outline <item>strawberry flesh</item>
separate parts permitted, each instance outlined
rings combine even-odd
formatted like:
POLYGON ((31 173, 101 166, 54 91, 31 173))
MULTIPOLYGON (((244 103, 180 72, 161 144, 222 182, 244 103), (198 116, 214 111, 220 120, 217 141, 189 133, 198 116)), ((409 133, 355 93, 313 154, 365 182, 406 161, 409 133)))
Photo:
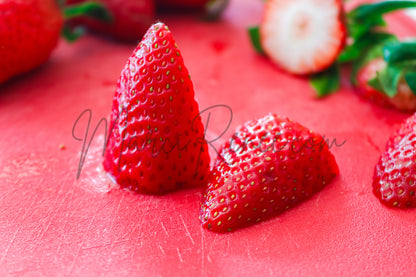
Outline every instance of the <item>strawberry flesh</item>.
POLYGON ((195 187, 206 183, 210 162, 198 105, 194 98, 194 90, 188 71, 184 65, 182 56, 167 26, 162 23, 157 23, 150 28, 131 56, 122 72, 118 82, 112 109, 110 134, 104 160, 104 167, 120 186, 142 193, 161 194, 183 187, 195 187))
POLYGON ((231 140, 223 145, 216 160, 211 178, 203 198, 200 213, 200 219, 204 227, 215 232, 226 232, 250 225, 276 216, 309 198, 328 184, 339 174, 338 168, 334 157, 330 152, 327 144, 323 137, 310 131, 298 123, 272 115, 268 115, 262 119, 250 121, 239 127, 231 140))
POLYGON ((345 45, 347 31, 344 22, 344 15, 343 4, 341 0, 271 0, 266 3, 262 22, 260 26, 261 44, 263 49, 269 58, 281 68, 293 74, 304 75, 320 72, 331 66, 336 60, 345 45))

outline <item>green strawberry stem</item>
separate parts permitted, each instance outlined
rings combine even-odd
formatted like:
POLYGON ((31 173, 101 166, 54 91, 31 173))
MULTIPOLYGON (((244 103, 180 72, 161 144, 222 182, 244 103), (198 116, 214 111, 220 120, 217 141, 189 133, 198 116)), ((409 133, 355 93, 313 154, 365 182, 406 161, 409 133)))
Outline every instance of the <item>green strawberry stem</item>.
POLYGON ((370 18, 374 18, 385 14, 391 12, 402 9, 416 7, 416 1, 382 1, 384 2, 379 2, 371 4, 365 4, 358 7, 347 14, 348 18, 353 19, 357 21, 362 20, 367 20, 370 18))
POLYGON ((416 60, 416 41, 409 41, 411 42, 392 43, 386 44, 383 49, 383 55, 386 62, 391 63, 403 62, 411 60, 416 60))
POLYGON ((112 22, 113 18, 110 12, 101 4, 97 2, 94 2, 90 1, 88 2, 84 2, 79 4, 66 6, 64 7, 63 12, 65 19, 72 19, 76 17, 84 16, 92 18, 106 22, 112 22))
POLYGON ((252 45, 256 51, 258 53, 263 55, 264 53, 264 51, 261 44, 261 39, 260 35, 259 26, 254 26, 247 29, 251 40, 252 45))
MULTIPOLYGON (((336 64, 341 65, 347 63, 353 63, 351 78, 351 82, 355 85, 357 85, 356 76, 360 69, 370 61, 379 57, 383 57, 388 64, 385 69, 378 73, 374 79, 369 81, 369 85, 391 97, 397 94, 397 87, 400 80, 404 75, 407 82, 413 83, 411 89, 415 94, 416 81, 413 82, 414 75, 410 73, 408 60, 416 60, 416 42, 400 43, 395 35, 384 32, 378 31, 374 28, 386 26, 383 16, 387 13, 406 8, 416 7, 416 1, 384 1, 371 4, 363 4, 354 9, 347 14, 347 27, 353 43, 347 46, 339 56, 336 64), (403 62, 402 66, 393 63, 403 62)), ((335 85, 330 85, 339 82, 339 77, 336 72, 326 72, 310 77, 310 83, 317 93, 318 97, 323 97, 338 89, 335 85)))
POLYGON ((338 90, 340 85, 340 77, 339 66, 335 62, 331 67, 324 71, 310 76, 309 80, 310 84, 317 94, 318 98, 324 97, 338 90))
POLYGON ((95 19, 100 21, 107 22, 112 22, 113 18, 112 14, 101 4, 97 2, 90 1, 71 5, 66 6, 61 4, 63 14, 66 21, 62 30, 62 35, 67 41, 72 42, 77 39, 85 33, 83 26, 75 26, 75 27, 68 23, 69 20, 80 17, 87 17, 95 19))

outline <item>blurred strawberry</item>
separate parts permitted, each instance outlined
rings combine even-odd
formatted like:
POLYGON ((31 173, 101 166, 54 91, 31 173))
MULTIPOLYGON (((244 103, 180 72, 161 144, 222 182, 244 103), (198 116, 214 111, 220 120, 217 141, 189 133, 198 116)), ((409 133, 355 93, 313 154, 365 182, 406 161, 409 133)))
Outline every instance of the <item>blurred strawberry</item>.
MULTIPOLYGON (((117 39, 135 42, 139 41, 153 22, 155 13, 154 8, 154 4, 152 0, 94 0, 100 3, 110 11, 115 21, 109 23, 96 20, 89 18, 80 18, 75 22, 85 25, 94 31, 112 36, 117 39)), ((67 0, 67 4, 74 4, 86 2, 88 0, 67 0)))
POLYGON ((79 34, 65 25, 64 20, 75 17, 81 14, 85 14, 103 19, 108 19, 108 15, 100 5, 88 3, 61 10, 57 3, 53 0, 2 0, 0 3, 0 84, 17 75, 25 73, 37 67, 46 61, 57 44, 62 31, 69 40, 75 39, 79 34))
POLYGON ((378 74, 386 68, 387 64, 382 58, 378 58, 369 62, 358 71, 357 78, 357 91, 363 98, 371 101, 378 105, 393 108, 405 112, 412 112, 416 111, 416 95, 412 91, 402 75, 399 79, 397 85, 396 93, 390 97, 384 92, 382 88, 376 88, 370 84, 376 79, 378 74))

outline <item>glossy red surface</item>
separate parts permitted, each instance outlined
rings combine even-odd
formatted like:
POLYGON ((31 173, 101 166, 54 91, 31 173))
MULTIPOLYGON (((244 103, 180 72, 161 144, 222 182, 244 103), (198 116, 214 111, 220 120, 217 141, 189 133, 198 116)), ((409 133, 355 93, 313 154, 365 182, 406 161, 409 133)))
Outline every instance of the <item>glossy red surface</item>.
MULTIPOLYGON (((73 125, 84 110, 91 109, 92 117, 87 143, 100 119, 109 115, 116 81, 124 64, 134 47, 87 36, 71 46, 62 42, 47 64, 31 74, 15 80, 0 88, 0 275, 49 276, 135 275, 152 276, 201 276, 305 275, 312 276, 402 274, 409 276, 416 275, 416 246, 413 242, 416 229, 415 210, 395 210, 382 206, 371 193, 371 181, 374 167, 389 135, 407 115, 392 110, 382 109, 356 97, 345 77, 340 92, 323 100, 316 100, 306 80, 283 73, 251 48, 245 28, 260 21, 262 1, 234 0, 219 23, 200 22, 193 17, 180 18, 176 17, 163 18, 173 32, 192 77, 201 110, 220 104, 231 106, 233 113, 231 127, 222 138, 228 137, 236 126, 248 120, 272 112, 289 117, 339 143, 346 141, 341 147, 331 147, 341 171, 340 177, 310 200, 276 218, 249 228, 226 234, 214 234, 202 228, 197 216, 202 189, 185 190, 162 196, 139 195, 119 189, 108 181, 100 168, 104 128, 99 128, 86 157, 79 180, 76 179, 83 142, 73 138, 73 125)), ((212 110, 208 128, 211 138, 223 132, 229 121, 229 111, 223 107, 212 110)), ((416 24, 399 13, 389 17, 390 26, 402 36, 416 34, 416 24)), ((86 112, 74 129, 75 137, 84 137, 89 119, 86 112)))

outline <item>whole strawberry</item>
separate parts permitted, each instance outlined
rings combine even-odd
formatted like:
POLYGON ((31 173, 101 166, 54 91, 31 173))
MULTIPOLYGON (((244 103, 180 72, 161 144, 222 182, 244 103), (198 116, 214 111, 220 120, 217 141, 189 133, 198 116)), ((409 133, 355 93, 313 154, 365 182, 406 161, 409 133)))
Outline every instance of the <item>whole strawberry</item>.
POLYGON ((142 193, 161 194, 184 187, 195 187, 205 184, 208 176, 210 160, 206 143, 204 139, 204 130, 199 113, 198 105, 194 98, 194 89, 187 69, 184 64, 182 56, 169 29, 162 23, 157 23, 150 28, 129 59, 119 78, 112 108, 110 134, 104 158, 104 167, 120 186, 142 193))
POLYGON ((373 183, 373 192, 380 201, 387 206, 401 208, 407 208, 416 207, 416 118, 416 114, 406 120, 395 134, 391 137, 387 143, 385 152, 380 158, 374 170, 373 183))
POLYGON ((304 201, 330 183, 339 173, 335 158, 330 152, 327 144, 323 137, 310 131, 298 123, 271 114, 261 119, 248 122, 237 129, 233 137, 221 148, 218 158, 215 163, 212 176, 202 200, 200 219, 204 227, 215 232, 224 232, 247 226, 273 217, 287 210, 304 201))
POLYGON ((52 51, 56 46, 60 35, 63 24, 63 18, 62 14, 54 0, 4 0, 0 2, 0 84, 18 74, 24 73, 35 68, 46 61, 52 51))
MULTIPOLYGON (((114 38, 137 43, 142 37, 148 28, 154 23, 155 9, 153 0, 95 0, 102 4, 105 8, 109 10, 113 16, 114 20, 111 22, 105 22, 90 18, 85 17, 77 20, 80 23, 87 26, 94 31, 114 37, 114 38)), ((69 4, 83 3, 90 0, 67 0, 69 4)))
MULTIPOLYGON (((403 112, 412 113, 416 111, 416 75, 413 70, 415 65, 414 58, 416 54, 407 54, 406 51, 416 51, 416 42, 397 42, 386 43, 383 48, 384 59, 381 52, 379 57, 369 61, 358 70, 356 77, 356 85, 357 91, 363 98, 371 101, 381 106, 393 108, 403 112), (402 55, 400 58, 396 59, 397 55, 402 55), (409 84, 413 85, 410 88, 409 84)), ((370 55, 374 55, 372 52, 370 55)))
POLYGON ((90 16, 98 17, 102 20, 108 20, 108 16, 101 6, 91 3, 86 3, 86 5, 78 6, 67 10, 63 10, 57 5, 55 0, 4 0, 0 2, 0 84, 15 76, 29 71, 37 67, 46 61, 57 44, 62 30, 66 34, 68 39, 73 39, 76 35, 70 28, 64 28, 64 18, 71 18, 80 14, 84 13, 90 16))

